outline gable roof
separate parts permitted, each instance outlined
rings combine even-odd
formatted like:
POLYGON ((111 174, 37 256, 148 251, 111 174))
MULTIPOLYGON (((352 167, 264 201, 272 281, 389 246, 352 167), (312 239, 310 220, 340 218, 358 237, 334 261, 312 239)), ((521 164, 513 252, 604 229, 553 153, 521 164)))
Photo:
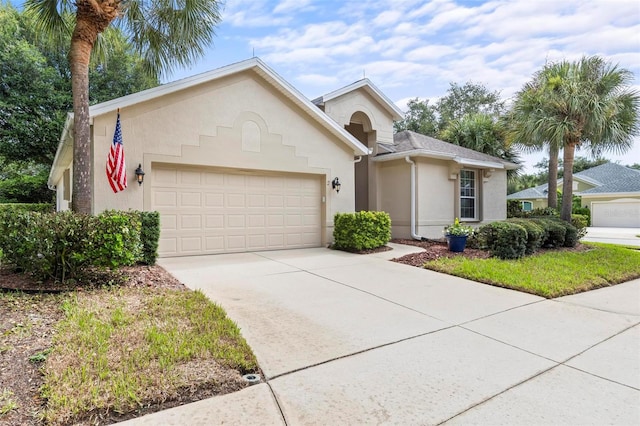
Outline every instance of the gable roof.
MULTIPOLYGON (((154 99, 205 83, 250 70, 254 72, 308 115, 341 141, 353 150, 355 155, 368 155, 369 149, 328 116, 285 80, 258 58, 255 57, 210 71, 145 90, 88 107, 91 121, 94 117, 126 107, 154 99)), ((66 120, 49 177, 50 187, 61 175, 63 168, 58 162, 72 149, 72 137, 74 120, 73 113, 69 113, 66 120)))
POLYGON ((546 199, 548 196, 548 184, 544 184, 532 188, 528 188, 518 192, 511 194, 507 195, 507 199, 546 199))
POLYGON ((501 159, 473 150, 410 131, 404 131, 394 134, 394 145, 385 145, 387 153, 378 154, 373 161, 388 161, 409 156, 419 156, 453 161, 462 165, 500 169, 517 169, 519 166, 501 159))
POLYGON ((400 120, 403 118, 404 114, 401 109, 397 106, 368 79, 364 78, 349 85, 341 88, 312 100, 311 102, 318 106, 323 106, 326 102, 358 89, 362 88, 380 104, 392 117, 394 121, 400 120))
MULTIPOLYGON (((578 195, 599 194, 611 194, 613 195, 640 192, 640 171, 633 169, 614 163, 607 163, 573 174, 574 180, 582 181, 595 187, 574 194, 578 195)), ((534 188, 530 188, 508 195, 506 199, 522 199, 543 198, 547 198, 547 192, 548 184, 544 184, 534 188), (541 196, 537 194, 543 193, 541 196)), ((558 179, 558 184, 562 183, 562 179, 558 179)))

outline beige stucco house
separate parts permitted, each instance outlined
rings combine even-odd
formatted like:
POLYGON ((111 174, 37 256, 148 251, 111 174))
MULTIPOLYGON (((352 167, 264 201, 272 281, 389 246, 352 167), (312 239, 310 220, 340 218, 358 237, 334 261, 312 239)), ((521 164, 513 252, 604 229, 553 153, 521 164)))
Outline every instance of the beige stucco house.
MULTIPOLYGON (((402 119, 402 112, 366 78, 311 102, 258 58, 252 59, 90 107, 93 168, 93 213, 111 209, 159 210, 161 218, 160 256, 176 256, 323 246, 331 243, 334 213, 361 210, 384 210, 391 214, 394 237, 441 237, 442 227, 457 217, 478 224, 506 217, 506 170, 517 166, 489 156, 409 132, 393 135, 393 121, 402 119), (104 171, 119 108, 129 181, 126 190, 113 194, 104 171), (145 172, 144 183, 138 186, 133 173, 140 163, 145 172)), ((57 192, 57 210, 68 210, 71 200, 73 115, 69 114, 49 177, 49 186, 57 192)))

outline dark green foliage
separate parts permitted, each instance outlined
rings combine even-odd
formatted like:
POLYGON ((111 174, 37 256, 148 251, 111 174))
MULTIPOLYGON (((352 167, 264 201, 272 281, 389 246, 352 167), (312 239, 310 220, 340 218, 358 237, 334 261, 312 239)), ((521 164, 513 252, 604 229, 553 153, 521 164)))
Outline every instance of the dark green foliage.
POLYGON ((564 247, 575 247, 579 240, 579 232, 577 228, 571 224, 564 222, 565 230, 566 228, 564 247))
POLYGON ((572 218, 571 223, 577 230, 578 234, 578 239, 583 238, 587 232, 587 228, 590 224, 590 217, 584 215, 576 214, 572 214, 572 218))
POLYGON ((540 225, 545 231, 545 236, 543 239, 542 247, 551 248, 563 247, 565 243, 566 233, 566 226, 564 226, 562 221, 558 220, 542 218, 532 219, 535 223, 540 225))
POLYGON ((158 246, 160 234, 160 217, 159 212, 155 211, 153 212, 141 212, 142 229, 141 230, 141 240, 143 245, 142 252, 142 263, 149 265, 155 265, 158 254, 158 246))
POLYGON ((523 217, 524 212, 525 213, 522 209, 522 205, 520 201, 518 200, 513 200, 509 199, 511 200, 507 200, 507 218, 512 218, 523 217))
POLYGON ((358 251, 382 247, 391 240, 391 219, 387 212, 367 211, 353 213, 337 213, 334 217, 333 247, 345 251, 358 251))
POLYGON ((30 212, 51 213, 54 211, 54 207, 52 204, 42 203, 38 204, 16 203, 10 204, 0 204, 0 215, 4 215, 5 213, 12 214, 16 214, 22 212, 30 212))
MULTIPOLYGON (((586 223, 584 227, 590 226, 591 224, 591 212, 589 208, 587 207, 576 207, 574 206, 572 210, 572 216, 576 215, 580 215, 582 216, 586 219, 586 223)), ((572 222, 573 224, 573 219, 572 222)))
POLYGON ((524 219, 514 218, 507 221, 517 224, 523 227, 527 232, 527 236, 526 249, 525 254, 530 255, 536 252, 541 246, 543 241, 542 240, 545 235, 545 232, 542 227, 538 224, 528 219, 524 219))
POLYGON ((38 280, 51 280, 65 282, 70 279, 79 280, 94 267, 109 268, 131 265, 142 259, 141 224, 139 212, 124 212, 108 211, 96 216, 77 214, 71 212, 53 213, 42 213, 7 209, 0 210, 0 248, 3 253, 3 263, 9 264, 19 271, 28 273, 38 280))
POLYGON ((55 193, 47 187, 47 181, 50 167, 36 166, 29 167, 26 163, 22 168, 22 162, 10 163, 4 163, 0 162, 0 203, 51 203, 54 199, 55 193))
POLYGON ((483 243, 483 245, 491 251, 492 255, 504 259, 517 259, 524 256, 527 248, 527 232, 525 228, 517 224, 504 221, 490 223, 481 227, 479 231, 479 238, 483 243))

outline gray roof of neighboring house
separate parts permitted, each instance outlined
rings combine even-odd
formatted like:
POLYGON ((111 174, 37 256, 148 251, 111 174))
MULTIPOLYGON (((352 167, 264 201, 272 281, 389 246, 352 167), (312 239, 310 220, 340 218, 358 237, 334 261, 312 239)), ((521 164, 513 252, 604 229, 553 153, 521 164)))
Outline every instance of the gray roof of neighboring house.
POLYGON ((430 157, 449 159, 460 162, 464 164, 470 164, 477 161, 479 165, 485 164, 487 166, 493 164, 501 167, 500 168, 514 169, 519 166, 499 158, 495 157, 473 150, 410 131, 404 131, 394 134, 394 145, 384 144, 384 153, 379 154, 376 158, 381 159, 388 155, 405 153, 409 154, 413 152, 419 154, 430 157))
MULTIPOLYGON (((614 163, 607 163, 573 174, 573 178, 594 185, 594 187, 579 193, 581 194, 607 194, 640 192, 640 171, 633 169, 614 163)), ((547 183, 534 188, 530 188, 508 195, 506 199, 521 199, 546 198, 547 194, 546 190, 548 186, 547 183)), ((559 179, 559 189, 560 183, 563 179, 559 179)))
POLYGON ((508 195, 507 194, 507 199, 542 199, 542 198, 546 199, 548 195, 548 191, 547 190, 548 184, 544 184, 532 188, 528 188, 518 192, 508 195))

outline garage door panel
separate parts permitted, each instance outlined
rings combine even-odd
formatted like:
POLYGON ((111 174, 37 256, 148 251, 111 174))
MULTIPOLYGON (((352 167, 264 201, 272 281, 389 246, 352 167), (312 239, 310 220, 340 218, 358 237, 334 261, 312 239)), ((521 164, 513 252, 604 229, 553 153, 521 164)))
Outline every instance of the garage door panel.
POLYGON ((592 202, 592 226, 597 227, 625 227, 640 228, 640 201, 636 202, 632 201, 628 202, 622 202, 611 201, 607 202, 592 202))
POLYGON ((154 167, 152 171, 152 208, 161 213, 161 233, 159 253, 163 256, 250 251, 304 247, 318 247, 321 243, 321 179, 315 177, 298 175, 238 174, 208 170, 154 167))

